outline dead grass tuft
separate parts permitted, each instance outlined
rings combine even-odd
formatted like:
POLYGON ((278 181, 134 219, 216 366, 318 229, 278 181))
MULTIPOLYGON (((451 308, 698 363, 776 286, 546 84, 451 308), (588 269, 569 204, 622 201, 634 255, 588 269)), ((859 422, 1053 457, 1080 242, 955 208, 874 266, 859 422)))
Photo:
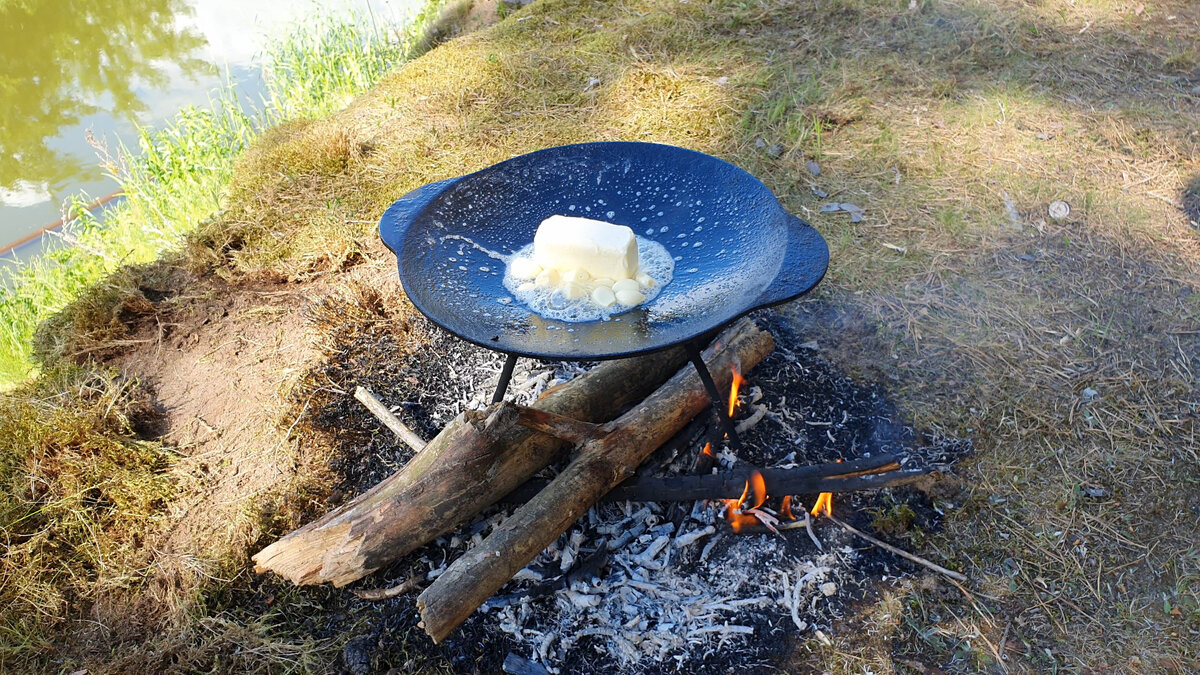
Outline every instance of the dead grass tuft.
POLYGON ((51 646, 49 639, 71 616, 85 615, 92 604, 144 584, 150 556, 142 544, 175 492, 166 472, 175 455, 151 439, 158 417, 145 393, 135 383, 98 371, 66 367, 46 371, 33 383, 0 396, 0 522, 5 545, 0 564, 0 667, 18 669, 27 666, 51 646))

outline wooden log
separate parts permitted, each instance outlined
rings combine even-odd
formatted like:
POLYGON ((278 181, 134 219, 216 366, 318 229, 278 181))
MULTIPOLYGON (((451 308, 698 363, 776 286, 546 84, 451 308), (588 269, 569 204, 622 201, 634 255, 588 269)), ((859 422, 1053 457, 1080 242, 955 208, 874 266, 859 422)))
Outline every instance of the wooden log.
MULTIPOLYGON (((697 373, 689 365, 674 375, 665 385, 627 413, 605 426, 610 432, 601 439, 588 441, 567 467, 548 486, 501 524, 478 546, 461 556, 417 598, 425 631, 438 643, 611 489, 634 472, 638 464, 711 404, 697 373)), ((703 356, 719 387, 728 387, 732 366, 736 363, 748 371, 768 355, 775 345, 770 335, 744 319, 725 331, 703 356)))
MULTIPOLYGON (((448 425, 401 469, 364 494, 269 545, 253 557, 258 572, 273 571, 299 585, 326 583, 343 586, 379 569, 473 517, 555 460, 564 443, 557 438, 516 426, 490 437, 478 436, 482 430, 463 417, 448 425)), ((535 409, 588 422, 607 421, 646 396, 687 361, 683 349, 673 349, 641 357, 606 362, 546 394, 534 404, 535 409)))
MULTIPOLYGON (((768 495, 776 496, 875 489, 900 485, 914 481, 929 472, 924 469, 901 469, 894 456, 883 455, 840 463, 831 463, 792 468, 769 468, 761 470, 768 495)), ((636 476, 621 483, 603 497, 602 501, 622 501, 666 503, 713 499, 736 499, 742 495, 750 471, 732 471, 720 474, 659 476, 636 476)), ((508 503, 523 503, 531 499, 549 484, 549 480, 531 479, 502 499, 508 503)))

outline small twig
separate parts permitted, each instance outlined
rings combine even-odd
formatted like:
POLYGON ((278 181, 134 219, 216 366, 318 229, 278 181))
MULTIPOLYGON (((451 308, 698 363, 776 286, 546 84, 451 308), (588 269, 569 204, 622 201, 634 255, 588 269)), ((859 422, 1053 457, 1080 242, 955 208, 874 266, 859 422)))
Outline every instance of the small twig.
POLYGON ((419 590, 423 587, 422 578, 418 576, 413 576, 400 584, 387 588, 377 589, 355 590, 350 591, 360 599, 368 601, 381 601, 397 597, 409 592, 419 590))
POLYGON ((1150 191, 1143 193, 1149 196, 1164 202, 1179 210, 1184 208, 1183 204, 1169 197, 1150 191))
POLYGON ((381 422, 395 433, 397 437, 416 452, 420 452, 425 446, 426 442, 404 424, 370 391, 358 385, 353 396, 360 402, 381 422))
POLYGON ((818 550, 823 552, 823 546, 815 534, 814 528, 812 526, 811 516, 808 510, 804 510, 804 515, 805 517, 804 522, 805 528, 808 535, 818 550))
POLYGON ((968 580, 966 576, 936 564, 930 561, 886 543, 862 532, 831 515, 824 516, 849 532, 876 546, 919 564, 953 579, 964 582, 968 580))

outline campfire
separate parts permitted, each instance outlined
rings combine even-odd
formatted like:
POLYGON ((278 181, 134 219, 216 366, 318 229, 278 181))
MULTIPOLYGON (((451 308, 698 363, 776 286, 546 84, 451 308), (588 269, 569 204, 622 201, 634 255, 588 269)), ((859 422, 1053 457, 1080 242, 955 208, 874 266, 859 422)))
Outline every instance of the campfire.
MULTIPOLYGON (((726 663, 734 653, 747 663, 780 651, 791 636, 827 636, 845 603, 861 596, 867 577, 896 575, 895 559, 863 545, 861 540, 830 520, 833 491, 843 492, 851 509, 862 511, 881 497, 865 492, 844 492, 902 483, 948 461, 962 449, 947 440, 915 448, 913 431, 897 424, 877 393, 860 391, 847 380, 818 371, 784 326, 766 315, 770 333, 784 335, 754 375, 747 359, 730 360, 716 378, 725 386, 722 413, 732 412, 745 447, 735 452, 701 394, 695 414, 627 479, 574 516, 558 503, 550 511, 563 525, 559 532, 539 533, 549 543, 535 547, 527 561, 507 564, 514 570, 472 608, 456 594, 451 607, 468 607, 461 637, 450 628, 438 639, 483 645, 566 672, 597 651, 616 668, 644 669, 648 663, 683 669, 714 660, 726 663), (749 380, 733 375, 738 362, 749 380)), ((360 498, 271 546, 257 557, 259 564, 288 575, 300 584, 327 580, 342 585, 386 566, 394 585, 357 591, 365 600, 378 601, 416 591, 460 588, 452 569, 462 559, 473 562, 468 580, 484 578, 477 571, 505 561, 518 546, 489 547, 488 540, 511 530, 523 504, 546 491, 553 480, 534 476, 494 499, 499 505, 459 525, 442 509, 427 510, 441 522, 418 537, 392 538, 393 556, 378 559, 351 547, 374 534, 353 535, 352 515, 404 478, 411 478, 435 439, 404 470, 360 498)), ((547 408, 545 402, 601 376, 621 361, 587 369, 568 364, 524 364, 513 373, 511 403, 492 408, 489 403, 497 374, 492 356, 444 337, 424 355, 470 352, 473 360, 456 359, 445 371, 449 390, 464 392, 459 400, 404 411, 412 426, 436 427, 435 415, 450 421, 447 427, 492 437, 515 431, 542 442, 555 440, 546 434, 519 431, 525 423, 588 443, 595 430, 591 423, 573 424, 547 408), (505 432, 492 426, 508 415, 514 420, 505 432)), ((427 477, 394 496, 397 506, 426 508, 407 495, 421 494, 428 501, 430 485, 456 481, 457 468, 444 452, 427 477)), ((397 380, 400 391, 379 392, 389 401, 416 400, 420 381, 397 380)), ((452 494, 480 502, 481 483, 475 481, 452 494)), ((408 597, 396 597, 430 629, 431 605, 419 614, 408 597)), ((565 457, 551 466, 561 479, 572 463, 565 457)), ((374 576, 355 585, 379 586, 374 576)), ((392 419, 385 404, 380 418, 392 419)), ((362 511, 377 518, 378 508, 362 511)))
POLYGON ((604 653, 621 669, 707 657, 736 643, 762 644, 762 637, 829 624, 826 600, 838 594, 840 571, 860 556, 842 538, 854 536, 950 576, 954 573, 869 537, 833 515, 832 493, 882 489, 913 482, 933 467, 910 447, 849 434, 850 409, 797 410, 788 402, 806 382, 785 323, 765 327, 745 314, 795 299, 816 286, 828 266, 828 246, 810 225, 785 211, 760 181, 714 157, 679 148, 642 143, 589 143, 535 151, 472 174, 420 187, 394 203, 380 221, 381 238, 397 256, 400 281, 416 309, 451 335, 505 354, 490 397, 479 377, 458 383, 473 396, 428 443, 410 433, 370 391, 355 395, 416 452, 403 468, 349 502, 265 548, 254 557, 259 571, 271 570, 298 584, 352 584, 432 545, 442 550, 403 583, 359 597, 383 599, 425 586, 416 599, 420 627, 437 644, 452 640, 463 624, 483 614, 518 645, 519 672, 551 672, 587 650, 604 653), (572 361, 612 359, 553 385, 541 374, 517 370, 520 357, 572 361), (749 415, 740 415, 741 395, 757 365, 782 354, 748 392, 749 415), (812 451, 812 426, 829 440, 829 454, 812 451), (791 503, 801 499, 814 503, 797 518, 791 503), (513 507, 489 515, 499 502, 513 507), (825 520, 838 528, 819 532, 825 520))

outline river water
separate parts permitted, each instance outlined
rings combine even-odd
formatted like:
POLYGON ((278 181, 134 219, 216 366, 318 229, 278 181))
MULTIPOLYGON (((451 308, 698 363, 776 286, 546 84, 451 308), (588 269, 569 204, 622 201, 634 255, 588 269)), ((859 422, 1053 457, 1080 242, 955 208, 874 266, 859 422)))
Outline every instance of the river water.
POLYGON ((206 106, 210 96, 229 77, 242 95, 256 101, 262 87, 259 55, 269 38, 282 34, 312 14, 370 16, 385 24, 402 24, 424 3, 419 0, 307 0, 299 3, 273 0, 0 0, 0 249, 60 219, 64 200, 82 193, 87 200, 105 197, 118 187, 102 173, 90 137, 115 148, 118 140, 136 148, 136 126, 158 127, 186 104, 206 106))

